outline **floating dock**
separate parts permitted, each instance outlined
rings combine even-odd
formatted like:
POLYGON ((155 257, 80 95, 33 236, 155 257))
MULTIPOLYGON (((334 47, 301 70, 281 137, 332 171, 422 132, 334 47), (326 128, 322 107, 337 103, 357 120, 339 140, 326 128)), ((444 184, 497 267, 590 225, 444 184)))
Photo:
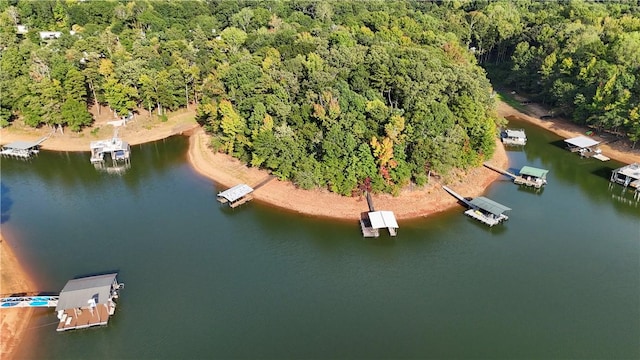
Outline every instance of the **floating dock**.
POLYGON ((396 236, 399 227, 394 214, 392 211, 374 211, 363 214, 360 221, 362 232, 364 237, 380 237, 379 229, 387 228, 389 232, 390 236, 396 236))
POLYGON ((118 292, 125 285, 116 281, 117 273, 84 277, 68 281, 59 295, 23 294, 18 294, 0 299, 0 308, 5 309, 31 307, 54 307, 59 321, 57 328, 58 332, 95 326, 107 325, 110 316, 114 314, 116 306, 115 301, 118 297, 118 292))
POLYGON ((397 234, 398 224, 394 214, 392 211, 376 211, 370 193, 366 190, 366 197, 369 209, 369 212, 362 213, 360 221, 361 229, 364 237, 379 237, 380 233, 378 229, 387 228, 391 237, 395 237, 397 234))
POLYGON ((583 157, 592 157, 602 161, 607 161, 611 159, 603 155, 601 150, 597 146, 600 142, 585 136, 580 136, 564 140, 567 145, 568 149, 572 152, 577 152, 583 157))
POLYGON ((37 140, 32 142, 24 141, 18 141, 4 145, 2 147, 0 150, 0 155, 25 159, 27 159, 39 153, 40 146, 44 141, 48 139, 48 135, 37 140))
POLYGON ((526 145, 527 139, 524 129, 506 129, 501 135, 501 139, 504 145, 511 145, 522 146, 526 145))
POLYGON ((446 186, 443 185, 443 189, 470 208, 464 214, 488 225, 491 227, 509 219, 508 216, 503 213, 512 209, 510 208, 484 197, 478 197, 471 200, 468 200, 446 186))
POLYGON ((107 325, 110 316, 114 314, 116 306, 114 299, 118 299, 118 290, 125 286, 117 282, 116 273, 100 275, 81 278, 68 281, 62 290, 59 297, 58 303, 55 309, 59 320, 57 331, 63 331, 86 328, 96 326, 107 325))
POLYGON ((523 166, 520 171, 518 175, 512 173, 498 168, 493 166, 488 163, 484 163, 483 165, 488 168, 511 178, 515 184, 529 186, 538 189, 547 184, 546 177, 549 171, 545 169, 541 169, 533 167, 527 166, 523 166))
POLYGON ((220 203, 229 205, 229 207, 234 208, 253 199, 252 195, 251 195, 254 189, 248 185, 244 184, 240 184, 221 192, 217 194, 217 199, 220 203))

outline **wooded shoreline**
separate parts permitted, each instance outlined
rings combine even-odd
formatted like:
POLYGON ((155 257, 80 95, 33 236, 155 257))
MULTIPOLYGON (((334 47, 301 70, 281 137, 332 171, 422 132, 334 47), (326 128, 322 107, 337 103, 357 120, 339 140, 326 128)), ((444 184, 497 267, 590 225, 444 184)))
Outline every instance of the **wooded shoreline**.
MULTIPOLYGON (((297 189, 289 182, 272 181, 255 194, 258 201, 305 215, 336 218, 350 221, 358 218, 361 211, 366 211, 366 201, 361 198, 348 198, 320 190, 308 191, 297 189), (331 210, 326 213, 318 212, 324 210, 331 210)), ((256 184, 267 176, 267 172, 248 167, 230 156, 214 153, 207 147, 208 136, 197 128, 190 137, 188 157, 194 169, 222 186, 232 186, 238 183, 256 184)), ((442 191, 436 183, 421 189, 405 189, 397 198, 390 195, 378 195, 374 197, 375 205, 381 209, 394 211, 399 219, 420 218, 457 206, 456 200, 442 191)), ((2 328, 1 354, 3 359, 15 359, 15 350, 20 342, 28 340, 26 331, 33 309, 13 309, 0 312, 0 321, 2 328)), ((0 243, 2 285, 0 293, 9 293, 15 291, 35 290, 33 280, 12 252, 10 245, 3 238, 0 243), (18 284, 20 288, 9 288, 8 284, 18 284)), ((583 135, 586 130, 561 119, 541 120, 537 117, 525 114, 501 102, 498 107, 499 115, 505 117, 513 116, 529 122, 565 137, 583 135)), ((477 196, 484 192, 500 175, 488 169, 477 168, 468 172, 453 184, 448 184, 457 189, 466 196, 477 196)), ((178 115, 179 121, 172 119, 146 131, 146 139, 138 133, 137 143, 149 142, 175 135, 175 129, 186 131, 195 127, 195 121, 187 119, 192 113, 178 115)), ((56 136, 57 141, 43 144, 44 149, 60 151, 88 151, 89 137, 56 136)), ((616 147, 605 144, 602 151, 611 158, 627 163, 640 162, 640 151, 616 147)), ((18 140, 27 141, 37 139, 41 134, 35 131, 30 134, 14 134, 3 128, 0 132, 0 142, 4 144, 18 140)), ((499 167, 507 167, 509 162, 504 149, 499 143, 491 163, 499 167)))

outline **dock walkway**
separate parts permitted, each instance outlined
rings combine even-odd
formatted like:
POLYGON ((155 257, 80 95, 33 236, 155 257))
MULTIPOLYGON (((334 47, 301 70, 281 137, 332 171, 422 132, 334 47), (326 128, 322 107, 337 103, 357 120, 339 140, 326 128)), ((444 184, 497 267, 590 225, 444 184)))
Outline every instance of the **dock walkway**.
POLYGON ((56 307, 58 303, 59 296, 48 296, 34 295, 32 296, 12 296, 8 297, 0 298, 0 308, 10 308, 33 307, 56 307))

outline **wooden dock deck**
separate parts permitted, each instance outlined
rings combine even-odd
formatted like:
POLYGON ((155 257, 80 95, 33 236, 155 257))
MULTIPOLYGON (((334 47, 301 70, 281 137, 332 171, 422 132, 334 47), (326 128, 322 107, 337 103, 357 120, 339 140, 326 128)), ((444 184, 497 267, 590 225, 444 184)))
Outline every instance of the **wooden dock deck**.
POLYGON ((76 309, 76 308, 64 310, 56 330, 60 332, 62 331, 86 328, 94 326, 106 325, 108 322, 110 314, 106 304, 98 304, 94 309, 76 309))

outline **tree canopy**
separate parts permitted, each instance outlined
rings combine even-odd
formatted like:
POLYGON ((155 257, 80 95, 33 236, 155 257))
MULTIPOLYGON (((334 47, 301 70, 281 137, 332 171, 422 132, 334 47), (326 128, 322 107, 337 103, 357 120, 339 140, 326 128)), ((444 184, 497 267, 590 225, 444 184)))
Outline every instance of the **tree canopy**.
POLYGON ((116 1, 87 1, 69 0, 33 1, 0 0, 0 121, 4 127, 18 116, 31 126, 56 125, 78 130, 92 122, 87 106, 106 107, 120 116, 136 110, 160 115, 179 108, 195 107, 198 121, 212 134, 212 147, 305 188, 321 187, 348 196, 366 182, 373 190, 394 193, 410 182, 425 184, 430 172, 442 173, 476 166, 493 153, 497 122, 491 85, 481 64, 510 70, 504 82, 516 84, 583 122, 624 131, 640 138, 638 55, 640 21, 632 1, 607 4, 574 1, 563 3, 524 1, 291 1, 116 1), (42 40, 38 31, 59 31, 61 36, 42 40), (27 25, 28 33, 18 34, 17 25, 27 25))

